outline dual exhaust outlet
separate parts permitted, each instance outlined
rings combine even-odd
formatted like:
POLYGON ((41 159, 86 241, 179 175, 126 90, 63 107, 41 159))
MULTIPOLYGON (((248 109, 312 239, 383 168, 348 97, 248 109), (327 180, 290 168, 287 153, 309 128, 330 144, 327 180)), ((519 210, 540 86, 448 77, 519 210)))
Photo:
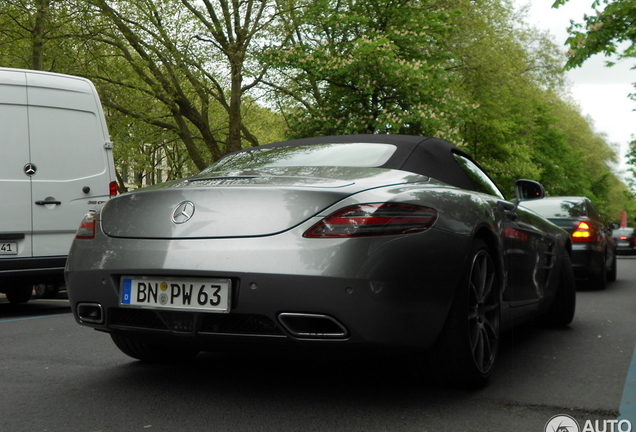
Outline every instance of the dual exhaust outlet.
MULTIPOLYGON (((323 314, 297 313, 279 313, 278 320, 282 327, 292 336, 299 339, 343 339, 348 337, 349 333, 345 326, 334 318, 323 314)), ((82 323, 101 325, 105 323, 105 317, 104 310, 101 304, 97 303, 81 303, 77 305, 77 316, 82 323)))

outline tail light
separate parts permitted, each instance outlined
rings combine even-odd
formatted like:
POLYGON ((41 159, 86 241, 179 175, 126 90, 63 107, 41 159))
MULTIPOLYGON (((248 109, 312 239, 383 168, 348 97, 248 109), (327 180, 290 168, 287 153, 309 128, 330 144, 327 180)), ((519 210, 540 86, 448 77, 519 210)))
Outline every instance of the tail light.
POLYGON ((95 211, 89 211, 84 217, 81 222, 76 234, 75 238, 78 239, 89 240, 95 238, 96 226, 97 217, 95 211))
POLYGON ((572 235, 573 242, 578 243, 592 242, 595 240, 596 234, 595 230, 585 221, 581 221, 576 228, 572 235))
POLYGON ((365 204, 350 206, 340 210, 327 217, 304 233, 305 238, 345 238, 369 236, 394 235, 422 232, 430 228, 435 222, 437 218, 437 212, 433 209, 417 205, 394 203, 384 203, 380 204, 365 204))
POLYGON ((118 193, 118 189, 117 182, 115 181, 113 181, 109 183, 109 195, 112 197, 117 195, 118 193))

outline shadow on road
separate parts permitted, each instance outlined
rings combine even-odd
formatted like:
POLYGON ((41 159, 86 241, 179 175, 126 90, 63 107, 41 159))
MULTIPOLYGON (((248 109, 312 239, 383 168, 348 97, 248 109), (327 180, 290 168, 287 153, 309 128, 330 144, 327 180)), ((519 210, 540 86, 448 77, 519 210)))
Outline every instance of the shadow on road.
POLYGON ((32 298, 29 302, 21 304, 12 304, 8 302, 5 295, 0 294, 0 320, 25 318, 49 315, 66 314, 71 312, 70 306, 65 292, 59 294, 55 299, 38 299, 32 298))

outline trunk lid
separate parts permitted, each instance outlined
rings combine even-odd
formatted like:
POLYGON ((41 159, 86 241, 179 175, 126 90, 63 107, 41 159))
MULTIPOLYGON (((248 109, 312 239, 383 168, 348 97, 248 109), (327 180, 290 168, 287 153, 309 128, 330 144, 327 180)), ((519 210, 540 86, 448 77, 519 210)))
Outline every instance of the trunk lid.
POLYGON ((211 238, 264 236, 278 233, 294 227, 345 197, 371 188, 413 182, 428 182, 427 177, 401 171, 372 168, 346 168, 320 167, 316 168, 286 168, 257 173, 251 172, 215 173, 167 183, 122 195, 110 201, 103 209, 100 216, 102 229, 105 234, 112 237, 155 239, 182 238, 211 238))

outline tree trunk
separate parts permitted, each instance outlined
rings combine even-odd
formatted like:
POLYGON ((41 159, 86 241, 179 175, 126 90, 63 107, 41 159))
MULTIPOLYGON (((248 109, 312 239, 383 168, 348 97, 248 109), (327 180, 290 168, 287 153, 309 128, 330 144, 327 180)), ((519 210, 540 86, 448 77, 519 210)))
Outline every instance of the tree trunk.
POLYGON ((31 31, 32 37, 31 68, 35 70, 43 70, 43 63, 44 49, 46 30, 46 20, 49 13, 50 5, 50 0, 38 0, 35 2, 36 8, 33 27, 31 31))

